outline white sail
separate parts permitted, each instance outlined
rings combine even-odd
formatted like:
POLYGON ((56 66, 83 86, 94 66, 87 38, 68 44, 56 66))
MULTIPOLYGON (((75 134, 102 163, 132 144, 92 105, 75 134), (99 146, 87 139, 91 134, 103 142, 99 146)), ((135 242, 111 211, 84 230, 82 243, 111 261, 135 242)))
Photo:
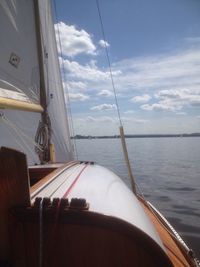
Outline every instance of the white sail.
MULTIPOLYGON (((50 4, 50 1, 46 0, 38 1, 39 5, 39 17, 35 18, 34 0, 21 0, 17 1, 7 0, 0 1, 0 34, 5 37, 0 39, 0 98, 14 99, 25 102, 40 104, 40 69, 38 57, 38 49, 36 31, 36 19, 38 19, 41 33, 42 55, 42 65, 44 72, 45 87, 47 99, 47 111, 51 122, 52 142, 55 147, 56 157, 56 161, 66 161, 72 159, 72 150, 68 125, 66 114, 62 83, 59 66, 55 36, 50 4), (12 56, 16 59, 15 63, 8 61, 12 60, 12 56)), ((0 146, 4 146, 11 147, 24 152, 27 156, 28 164, 36 164, 40 163, 36 149, 38 152, 38 146, 35 142, 35 138, 39 123, 41 120, 41 114, 16 110, 9 110, 3 109, 0 103, 0 146)))
POLYGON ((0 54, 1 58, 0 63, 0 96, 13 99, 30 102, 39 103, 39 83, 40 85, 39 76, 39 71, 37 49, 36 35, 34 34, 35 30, 34 8, 33 1, 26 0, 14 1, 1 0, 0 3, 0 54))
POLYGON ((52 141, 55 146, 56 154, 56 161, 64 161, 72 159, 72 150, 69 132, 68 119, 66 112, 65 102, 62 82, 58 57, 57 47, 56 43, 54 25, 52 17, 51 1, 47 0, 39 1, 39 5, 41 25, 43 44, 43 48, 45 67, 45 75, 46 87, 48 90, 48 112, 50 117, 52 128, 52 141))

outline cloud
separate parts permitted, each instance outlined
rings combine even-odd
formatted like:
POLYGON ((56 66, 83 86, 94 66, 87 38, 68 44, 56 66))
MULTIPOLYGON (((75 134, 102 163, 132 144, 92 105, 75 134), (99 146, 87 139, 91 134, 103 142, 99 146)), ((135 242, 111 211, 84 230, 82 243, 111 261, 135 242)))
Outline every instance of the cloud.
POLYGON ((136 112, 133 110, 128 110, 123 112, 125 113, 123 114, 134 114, 136 112))
POLYGON ((102 104, 100 105, 94 106, 89 109, 91 110, 95 110, 99 111, 106 110, 115 110, 116 109, 116 105, 114 104, 102 104))
MULTIPOLYGON (((96 55, 96 48, 92 40, 91 35, 84 30, 82 28, 81 30, 77 29, 74 25, 68 25, 63 22, 58 22, 60 23, 55 24, 55 28, 56 36, 59 44, 59 35, 61 40, 62 48, 62 52, 63 56, 73 57, 80 54, 96 55)), ((60 49, 59 45, 57 49, 60 49)))
POLYGON ((137 124, 144 124, 148 122, 148 120, 144 119, 130 117, 126 117, 124 116, 120 119, 122 119, 122 122, 128 124, 126 123, 137 124))
POLYGON ((188 113, 185 112, 176 112, 176 115, 184 116, 188 113))
MULTIPOLYGON (((142 110, 155 111, 175 112, 176 113, 185 112, 184 108, 196 108, 200 107, 200 50, 197 46, 198 38, 188 38, 185 42, 182 47, 171 53, 160 54, 149 56, 125 59, 112 64, 112 72, 118 98, 123 98, 122 104, 127 100, 135 103, 139 103, 142 110), (150 99, 152 103, 147 103, 150 99)), ((63 59, 64 66, 69 86, 70 92, 75 94, 71 96, 75 99, 83 101, 96 94, 100 97, 108 97, 112 96, 112 92, 110 91, 111 85, 110 73, 108 68, 98 66, 97 62, 88 57, 88 62, 80 64, 75 60, 63 59), (81 94, 84 89, 84 94, 80 95, 79 90, 81 94)), ((69 56, 73 57, 79 53, 91 55, 99 55, 90 35, 85 30, 79 30, 74 26, 68 26, 67 29, 72 35, 72 41, 68 40, 70 44, 69 49, 69 56), (70 47, 77 49, 76 42, 78 38, 94 45, 84 47, 94 47, 91 49, 85 49, 70 52, 70 47)), ((111 110, 114 108, 108 104, 102 104, 93 107, 89 110, 111 110)), ((61 26, 66 30, 66 27, 60 22, 61 26)), ((101 39, 99 45, 103 44, 101 39)))
POLYGON ((174 104, 174 106, 169 103, 161 102, 159 103, 155 103, 151 105, 149 104, 145 104, 141 106, 141 109, 149 111, 176 111, 181 109, 181 107, 179 105, 175 106, 174 104))
POLYGON ((111 46, 110 45, 109 43, 103 40, 100 40, 99 43, 100 46, 104 48, 107 47, 111 46))
POLYGON ((69 99, 74 102, 80 102, 81 101, 82 102, 88 100, 90 97, 87 95, 80 93, 69 93, 69 99))
POLYGON ((176 87, 171 89, 163 90, 158 91, 155 95, 155 99, 156 97, 159 101, 158 104, 161 104, 166 107, 170 107, 171 109, 171 111, 179 110, 185 107, 192 106, 200 106, 200 86, 188 86, 188 88, 180 88, 176 87))
POLYGON ((96 95, 100 96, 109 97, 113 96, 113 92, 112 92, 109 90, 102 90, 96 95))
POLYGON ((78 120, 82 122, 99 123, 114 123, 115 125, 116 121, 117 123, 116 118, 114 118, 107 116, 95 117, 91 116, 87 116, 86 118, 82 118, 78 120))
POLYGON ((144 103, 148 102, 151 98, 151 96, 146 94, 143 95, 137 96, 136 96, 132 98, 131 98, 130 102, 137 103, 144 103))
POLYGON ((200 83, 200 79, 199 75, 200 71, 200 50, 195 48, 191 49, 182 49, 172 54, 152 55, 154 56, 133 58, 124 60, 118 62, 113 65, 114 70, 121 70, 122 75, 118 75, 118 85, 125 91, 139 91, 143 90, 147 91, 154 91, 160 88, 167 89, 177 86, 185 87, 188 85, 194 85, 200 83))
MULTIPOLYGON (((94 117, 90 116, 88 116, 87 118, 86 116, 85 122, 96 122, 96 119, 94 117)), ((84 120, 83 119, 83 121, 84 121, 84 120)))
POLYGON ((73 81, 85 81, 98 83, 102 81, 109 81, 110 77, 109 74, 110 76, 109 72, 103 71, 96 66, 94 62, 94 61, 88 63, 84 65, 82 65, 75 61, 71 61, 67 59, 65 59, 63 63, 64 63, 64 67, 67 73, 67 77, 71 79, 73 81))
MULTIPOLYGON (((188 88, 188 87, 192 88, 200 85, 200 50, 194 49, 193 50, 188 49, 172 54, 156 55, 149 57, 139 57, 120 61, 112 64, 112 72, 117 94, 121 97, 125 96, 130 99, 133 93, 137 96, 131 100, 139 103, 146 103, 148 98, 152 97, 156 93, 162 90, 181 89, 188 88), (148 92, 145 95, 144 92, 148 92)), ((84 65, 77 62, 66 59, 64 61, 65 72, 67 72, 67 76, 70 82, 81 82, 88 85, 84 90, 93 91, 99 91, 105 90, 110 91, 111 83, 109 69, 98 67, 96 62, 91 61, 84 65)), ((199 104, 194 101, 194 105, 199 104)), ((104 95, 106 95, 106 91, 104 91, 104 95)))
POLYGON ((63 87, 65 91, 66 92, 77 93, 77 91, 86 91, 87 89, 87 84, 83 82, 77 81, 78 82, 74 81, 66 81, 68 82, 63 82, 63 87))

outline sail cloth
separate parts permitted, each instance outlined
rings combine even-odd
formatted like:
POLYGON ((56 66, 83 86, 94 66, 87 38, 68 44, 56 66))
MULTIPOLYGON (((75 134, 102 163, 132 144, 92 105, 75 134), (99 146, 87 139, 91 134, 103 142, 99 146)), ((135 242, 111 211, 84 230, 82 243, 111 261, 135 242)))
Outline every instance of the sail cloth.
POLYGON ((0 96, 2 97, 25 101, 30 102, 39 103, 39 83, 40 85, 39 76, 39 69, 37 51, 37 45, 35 31, 35 22, 33 8, 33 2, 24 0, 17 1, 5 0, 0 1, 0 53, 1 57, 0 64, 0 89, 1 87, 0 96))
POLYGON ((52 15, 51 5, 51 1, 47 0, 42 0, 44 1, 39 1, 39 5, 41 25, 43 44, 43 49, 45 61, 45 74, 46 88, 48 88, 48 110, 51 122, 52 128, 52 142, 54 143, 56 152, 56 161, 62 161, 71 160, 73 157, 72 146, 70 138, 70 135, 68 119, 65 103, 63 87, 61 76, 56 42, 55 35, 54 25, 52 15))
MULTIPOLYGON (((22 0, 18 1, 8 0, 2 0, 0 3, 0 32, 1 36, 0 41, 0 97, 38 104, 40 103, 40 81, 35 22, 34 1, 30 0, 22 0)), ((70 136, 66 114, 65 107, 62 83, 59 67, 55 36, 51 10, 50 1, 43 0, 39 2, 40 23, 42 39, 43 56, 43 61, 45 72, 45 81, 48 106, 47 108, 51 122, 52 134, 52 141, 55 145, 56 161, 66 161, 72 159, 72 149, 70 141, 70 136)), ((35 150, 35 145, 34 141, 41 115, 40 113, 26 112, 24 111, 0 109, 0 146, 6 146, 14 148, 24 152, 27 156, 28 162, 30 164, 40 163, 38 156, 35 150)))

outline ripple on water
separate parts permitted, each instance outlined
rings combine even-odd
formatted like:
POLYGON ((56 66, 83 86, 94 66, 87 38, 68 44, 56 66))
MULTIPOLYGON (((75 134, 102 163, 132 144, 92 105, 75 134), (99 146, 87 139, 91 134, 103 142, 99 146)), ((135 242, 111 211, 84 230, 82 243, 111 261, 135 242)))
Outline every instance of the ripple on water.
POLYGON ((167 190, 172 191, 187 191, 185 192, 189 191, 187 192, 191 191, 195 191, 196 189, 197 188, 185 187, 166 187, 167 190))

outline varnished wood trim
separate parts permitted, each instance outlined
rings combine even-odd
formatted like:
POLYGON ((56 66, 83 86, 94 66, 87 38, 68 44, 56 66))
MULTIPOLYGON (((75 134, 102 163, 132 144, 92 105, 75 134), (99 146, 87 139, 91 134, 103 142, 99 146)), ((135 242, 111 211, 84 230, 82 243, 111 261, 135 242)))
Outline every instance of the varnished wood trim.
POLYGON ((23 206, 30 206, 29 182, 27 169, 26 156, 22 153, 12 149, 2 147, 0 150, 0 260, 7 260, 10 256, 11 251, 10 238, 10 225, 11 221, 8 215, 11 207, 18 205, 23 206))
POLYGON ((155 227, 164 245, 171 260, 176 267, 195 267, 196 265, 191 257, 188 255, 186 250, 173 234, 171 230, 165 222, 158 214, 154 212, 145 200, 140 196, 138 196, 138 198, 144 208, 144 209, 150 220, 151 220, 155 227))
MULTIPOLYGON (((118 262, 117 265, 108 265, 108 262, 116 263, 116 258, 124 259, 130 265, 124 265, 127 266, 149 266, 154 267, 158 266, 169 267, 173 266, 166 254, 158 244, 142 231, 134 226, 120 219, 110 216, 103 215, 98 213, 87 211, 81 211, 66 209, 58 211, 55 209, 53 214, 48 208, 43 214, 43 224, 44 234, 48 242, 45 246, 47 258, 45 260, 47 263, 51 255, 49 246, 55 242, 56 242, 56 247, 52 248, 52 253, 55 253, 57 262, 64 264, 68 261, 69 266, 95 266, 90 264, 96 260, 95 259, 95 253, 101 254, 104 253, 104 248, 101 253, 99 245, 99 240, 107 246, 107 241, 110 245, 108 247, 113 244, 117 248, 122 247, 118 252, 122 255, 116 255, 111 246, 108 258, 105 258, 105 266, 123 266, 123 262, 118 262), (86 261, 90 263, 85 265, 73 265, 71 258, 78 256, 85 250, 89 252, 85 256, 86 261), (128 259, 126 252, 127 250, 131 252, 128 259), (66 259, 66 253, 69 253, 70 250, 70 254, 66 259), (81 235, 86 237, 84 239, 80 239, 81 235), (67 252, 63 255, 63 251, 67 252), (142 264, 146 261, 146 265, 142 264), (76 243, 78 239, 80 241, 76 243), (94 245, 90 247, 92 243, 94 245)), ((21 223, 29 227, 28 233, 33 235, 32 231, 38 226, 38 212, 33 207, 32 212, 29 208, 27 211, 17 209, 15 212, 16 219, 21 223)), ((32 248, 30 249, 34 258, 36 257, 32 248)), ((100 266, 97 261, 96 266, 100 266)), ((32 241, 36 244, 38 241, 32 241)), ((49 263, 49 266, 54 266, 49 263)))
POLYGON ((41 105, 29 102, 22 101, 6 98, 0 97, 0 108, 7 109, 12 109, 26 111, 40 113, 44 112, 43 111, 43 109, 41 105))

